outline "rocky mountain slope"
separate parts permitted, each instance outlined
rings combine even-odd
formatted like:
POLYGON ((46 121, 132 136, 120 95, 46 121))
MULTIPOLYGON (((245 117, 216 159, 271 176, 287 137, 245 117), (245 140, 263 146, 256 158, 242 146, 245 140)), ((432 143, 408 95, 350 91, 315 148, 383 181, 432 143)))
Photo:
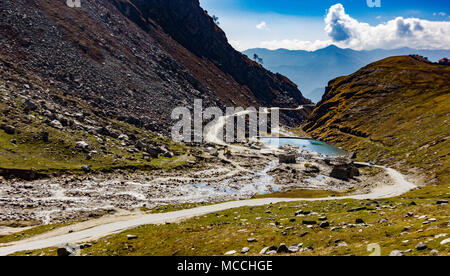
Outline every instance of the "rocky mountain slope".
POLYGON ((21 0, 17 1, 2 1, 1 38, 1 54, 3 59, 39 76, 45 82, 65 92, 88 101, 90 105, 103 110, 109 116, 147 129, 164 131, 170 118, 170 112, 174 107, 192 105, 194 98, 203 98, 206 106, 216 105, 271 106, 295 106, 307 102, 293 83, 283 76, 272 74, 233 49, 228 43, 224 34, 201 8, 198 1, 122 1, 118 0, 104 1, 82 1, 82 8, 70 8, 62 1, 50 1, 46 0, 32 1, 21 0))
POLYGON ((350 151, 355 151, 359 160, 372 160, 378 163, 390 164, 404 170, 411 169, 410 173, 420 173, 427 176, 427 184, 433 183, 447 185, 450 181, 450 126, 449 122, 450 114, 450 90, 448 86, 450 79, 450 67, 426 62, 414 56, 399 56, 385 59, 371 64, 348 76, 340 77, 330 81, 323 99, 318 105, 303 128, 315 137, 340 146, 350 151))
POLYGON ((382 49, 357 51, 350 49, 343 49, 332 45, 325 48, 310 52, 309 51, 280 49, 276 50, 260 49, 250 49, 242 52, 251 58, 256 54, 263 59, 265 67, 274 72, 280 73, 288 77, 297 84, 301 84, 302 90, 305 96, 316 102, 320 101, 324 93, 328 81, 337 77, 350 74, 371 63, 388 57, 406 55, 417 54, 428 57, 432 61, 437 61, 443 57, 450 57, 450 50, 421 50, 406 48, 387 50, 382 49))
MULTIPOLYGON (((0 68, 2 75, 0 82, 1 165, 2 169, 38 170, 71 170, 84 164, 99 168, 146 166, 158 155, 171 159, 185 150, 156 134, 170 134, 172 109, 180 106, 191 107, 195 99, 203 99, 203 107, 248 106, 275 106, 292 107, 311 102, 303 97, 295 84, 279 74, 272 74, 231 47, 224 34, 195 0, 145 1, 99 0, 81 1, 82 8, 70 8, 64 1, 36 0, 6 0, 0 2, 0 68), (76 148, 76 142, 86 142, 90 148, 76 148)), ((305 115, 295 113, 283 117, 285 123, 293 125, 302 121, 305 115)))

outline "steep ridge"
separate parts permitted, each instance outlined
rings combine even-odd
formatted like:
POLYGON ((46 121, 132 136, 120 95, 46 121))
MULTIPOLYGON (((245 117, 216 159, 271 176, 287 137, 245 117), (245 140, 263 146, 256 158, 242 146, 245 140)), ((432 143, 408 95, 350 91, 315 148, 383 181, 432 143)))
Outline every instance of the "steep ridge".
POLYGON ((426 62, 414 56, 402 56, 389 58, 370 64, 351 75, 338 78, 330 81, 323 98, 304 125, 304 129, 315 137, 338 145, 350 151, 355 151, 358 159, 393 165, 403 170, 410 169, 412 173, 418 170, 424 175, 428 176, 427 183, 448 184, 450 167, 450 125, 448 121, 450 117, 450 92, 448 85, 450 78, 450 67, 426 62))
MULTIPOLYGON (((297 87, 285 77, 272 74, 234 50, 228 44, 224 34, 200 7, 198 1, 117 1, 82 1, 82 8, 70 8, 62 1, 39 0, 35 1, 24 0, 14 1, 2 1, 1 38, 1 51, 2 59, 40 77, 43 81, 64 92, 87 101, 89 105, 108 116, 149 130, 166 133, 170 124, 170 112, 176 106, 192 106, 194 98, 202 98, 205 106, 289 106, 294 107, 310 101, 304 99, 297 87)), ((285 116, 286 122, 297 123, 304 118, 297 113, 297 118, 289 119, 285 116)))
POLYGON ((131 16, 130 18, 145 30, 151 29, 151 22, 156 22, 173 38, 186 48, 200 57, 209 60, 227 74, 231 75, 240 85, 246 85, 258 100, 267 105, 287 107, 292 106, 292 102, 301 103, 309 103, 298 91, 296 85, 280 74, 272 74, 256 63, 250 60, 244 55, 234 50, 228 41, 224 32, 215 24, 210 16, 201 8, 198 0, 134 0, 130 1, 116 0, 116 4, 125 15, 138 13, 142 16, 131 16))
MULTIPOLYGON (((172 124, 171 111, 180 106, 191 108, 195 99, 203 99, 203 107, 248 106, 296 106, 309 102, 289 80, 279 75, 272 74, 234 50, 228 45, 224 34, 200 7, 198 1, 160 1, 149 7, 143 4, 152 2, 107 1, 97 0, 81 1, 81 8, 70 8, 65 1, 39 0, 0 1, 0 108, 0 176, 32 179, 58 173, 126 169, 164 169, 187 165, 186 148, 159 135, 169 136, 172 124), (183 28, 196 28, 196 32, 191 32, 192 42, 188 45, 170 30, 169 25, 187 34, 183 28), (204 36, 216 47, 222 49, 220 56, 214 57, 206 50, 198 36, 204 36), (233 71, 221 66, 234 56, 239 62, 227 66, 243 67, 233 71), (171 11, 174 4, 182 4, 186 14, 171 11), (172 16, 184 17, 190 14, 188 22, 171 20, 172 16), (161 14, 156 21, 148 16, 161 14), (245 75, 247 79, 236 79, 240 74, 245 75)), ((293 125, 305 120, 305 115, 294 113, 283 116, 284 122, 293 125)))

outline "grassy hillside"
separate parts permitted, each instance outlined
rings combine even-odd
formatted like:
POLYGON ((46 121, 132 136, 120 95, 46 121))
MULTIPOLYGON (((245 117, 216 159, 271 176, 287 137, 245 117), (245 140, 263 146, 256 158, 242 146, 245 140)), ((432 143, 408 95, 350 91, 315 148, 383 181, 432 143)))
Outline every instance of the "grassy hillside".
MULTIPOLYGON (((88 243, 91 245, 80 251, 81 255, 91 256, 197 256, 212 255, 221 256, 230 251, 236 251, 236 255, 247 256, 259 256, 262 249, 271 246, 279 246, 282 242, 288 246, 302 244, 300 252, 289 254, 282 253, 275 255, 326 256, 347 256, 351 255, 366 256, 372 254, 368 250, 368 244, 379 244, 383 256, 389 255, 393 250, 404 251, 406 256, 429 255, 449 255, 448 244, 440 244, 444 239, 448 238, 448 211, 430 199, 415 200, 416 206, 407 199, 392 199, 380 201, 367 201, 345 200, 325 202, 284 203, 258 207, 243 207, 194 218, 178 224, 144 226, 88 243), (319 221, 319 217, 325 217, 331 226, 323 228, 318 225, 310 226, 304 225, 302 221, 319 221), (314 213, 304 216, 294 216, 297 210, 311 211, 314 213), (416 245, 422 241, 428 247, 424 250, 416 250, 416 245), (126 235, 136 235, 137 239, 129 240, 126 235), (349 212, 349 210, 362 207, 361 211, 349 212), (248 247, 248 253, 240 253, 244 247, 248 247), (364 224, 354 223, 358 220, 363 220, 364 224)), ((19 252, 14 255, 56 256, 56 248, 47 249, 24 252, 19 252)))
MULTIPOLYGON (((410 56, 401 56, 384 59, 369 65, 351 75, 335 79, 330 82, 324 97, 313 112, 304 127, 313 137, 330 142, 350 151, 355 151, 359 160, 368 161, 372 160, 378 163, 393 166, 408 174, 419 174, 426 177, 425 184, 449 185, 450 181, 450 91, 448 85, 450 81, 450 67, 427 63, 410 56)), ((434 193, 442 194, 442 189, 438 188, 434 193)))

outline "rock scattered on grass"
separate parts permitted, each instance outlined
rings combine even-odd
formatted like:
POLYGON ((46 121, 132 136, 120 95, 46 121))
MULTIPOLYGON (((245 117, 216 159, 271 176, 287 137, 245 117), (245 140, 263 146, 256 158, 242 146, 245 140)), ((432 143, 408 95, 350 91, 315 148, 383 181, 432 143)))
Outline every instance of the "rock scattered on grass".
POLYGON ((440 242, 442 243, 439 244, 444 245, 448 243, 450 243, 450 238, 448 239, 446 239, 440 242))
POLYGON ((277 253, 289 253, 289 250, 287 246, 283 243, 281 244, 280 245, 277 250, 277 253))
POLYGON ((415 248, 420 251, 422 251, 428 249, 428 247, 425 243, 421 242, 418 244, 417 244, 415 248))
POLYGON ((5 133, 11 135, 15 134, 16 130, 16 128, 10 125, 2 124, 1 126, 0 124, 0 129, 4 130, 5 133))
POLYGON ((402 251, 396 250, 394 250, 388 255, 394 257, 404 256, 404 253, 402 251))
POLYGON ((138 236, 136 235, 127 235, 127 239, 130 240, 134 240, 138 239, 138 236))

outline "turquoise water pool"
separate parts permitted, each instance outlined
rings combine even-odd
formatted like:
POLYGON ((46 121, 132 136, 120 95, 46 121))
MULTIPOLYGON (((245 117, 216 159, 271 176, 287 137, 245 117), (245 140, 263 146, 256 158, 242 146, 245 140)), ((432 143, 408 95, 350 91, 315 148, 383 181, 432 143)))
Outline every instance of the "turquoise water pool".
POLYGON ((281 147, 287 145, 296 146, 306 151, 311 151, 316 152, 323 155, 336 156, 340 156, 349 154, 345 151, 340 149, 339 148, 325 142, 309 139, 292 138, 274 137, 264 137, 259 140, 271 146, 277 146, 281 147))

